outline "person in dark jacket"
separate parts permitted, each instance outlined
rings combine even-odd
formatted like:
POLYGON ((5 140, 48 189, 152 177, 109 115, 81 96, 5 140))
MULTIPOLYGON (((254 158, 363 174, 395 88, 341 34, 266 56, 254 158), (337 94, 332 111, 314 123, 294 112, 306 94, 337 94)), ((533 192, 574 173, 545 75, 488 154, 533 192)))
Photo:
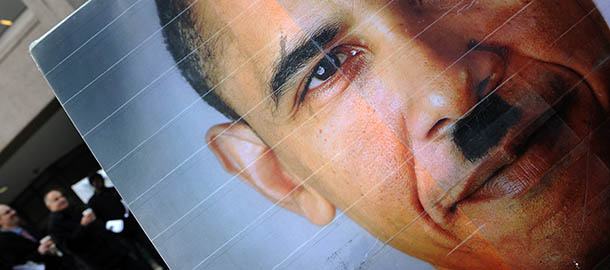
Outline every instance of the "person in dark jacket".
POLYGON ((74 208, 70 206, 67 200, 62 193, 56 190, 52 190, 45 195, 45 203, 51 212, 48 226, 50 235, 61 249, 70 252, 84 261, 95 269, 151 269, 147 264, 136 260, 129 256, 128 249, 119 241, 117 237, 106 230, 103 223, 98 220, 93 212, 82 214, 78 212, 74 208))
POLYGON ((41 236, 37 232, 31 228, 20 225, 20 220, 15 210, 8 205, 0 204, 0 269, 12 269, 12 267, 25 264, 29 261, 45 265, 46 269, 50 270, 59 269, 76 269, 73 265, 69 264, 63 256, 54 246, 53 240, 48 240, 40 243, 41 236))
POLYGON ((147 260, 152 260, 154 264, 163 265, 166 269, 168 268, 128 208, 116 190, 110 187, 105 187, 103 177, 95 171, 88 176, 89 182, 95 189, 95 193, 89 200, 87 204, 92 209, 95 214, 97 219, 105 223, 112 220, 122 220, 124 225, 122 231, 118 233, 140 257, 147 260))
POLYGON ((126 207, 117 191, 113 188, 105 187, 103 177, 97 173, 93 173, 88 176, 89 182, 95 189, 95 193, 89 200, 87 204, 92 209, 96 216, 96 218, 105 222, 111 220, 125 219, 131 215, 128 208, 126 207))

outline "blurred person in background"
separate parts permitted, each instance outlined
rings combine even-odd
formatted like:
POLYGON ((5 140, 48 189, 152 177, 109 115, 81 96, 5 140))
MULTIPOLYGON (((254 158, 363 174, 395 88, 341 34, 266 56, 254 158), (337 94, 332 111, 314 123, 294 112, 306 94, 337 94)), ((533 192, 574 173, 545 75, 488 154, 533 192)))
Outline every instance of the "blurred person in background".
POLYGON ((26 227, 20 224, 20 219, 16 211, 9 206, 4 204, 0 204, 0 269, 12 269, 12 267, 25 264, 31 262, 43 264, 47 270, 62 269, 78 269, 74 264, 71 257, 63 254, 55 248, 53 240, 40 241, 42 235, 30 227, 26 227))
POLYGON ((109 221, 119 221, 123 222, 123 226, 122 230, 116 233, 124 239, 126 244, 140 257, 148 261, 152 265, 157 268, 164 264, 163 260, 158 253, 120 196, 116 189, 104 186, 104 178, 95 171, 88 176, 89 182, 95 189, 95 193, 89 200, 87 204, 93 211, 97 220, 102 221, 105 225, 109 221))
POLYGON ((61 249, 71 253, 83 260, 94 269, 122 269, 126 270, 131 269, 152 269, 145 262, 134 259, 130 253, 128 248, 117 238, 117 236, 106 230, 103 223, 96 219, 96 215, 91 211, 82 213, 72 207, 60 191, 56 190, 51 190, 45 195, 44 200, 47 207, 51 212, 49 219, 48 230, 53 239, 61 249))

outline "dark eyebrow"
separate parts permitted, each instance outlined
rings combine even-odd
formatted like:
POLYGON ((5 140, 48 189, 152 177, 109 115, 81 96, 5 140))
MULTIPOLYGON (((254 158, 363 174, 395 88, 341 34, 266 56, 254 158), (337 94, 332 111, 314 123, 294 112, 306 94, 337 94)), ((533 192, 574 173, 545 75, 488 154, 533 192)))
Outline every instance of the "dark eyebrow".
POLYGON ((285 91, 285 84, 296 76, 297 72, 316 56, 320 55, 325 48, 333 41, 339 32, 339 26, 335 23, 328 23, 315 30, 312 35, 307 35, 302 38, 292 50, 288 53, 283 52, 279 59, 274 66, 272 70, 272 78, 270 83, 270 87, 273 100, 277 106, 279 99, 285 91))

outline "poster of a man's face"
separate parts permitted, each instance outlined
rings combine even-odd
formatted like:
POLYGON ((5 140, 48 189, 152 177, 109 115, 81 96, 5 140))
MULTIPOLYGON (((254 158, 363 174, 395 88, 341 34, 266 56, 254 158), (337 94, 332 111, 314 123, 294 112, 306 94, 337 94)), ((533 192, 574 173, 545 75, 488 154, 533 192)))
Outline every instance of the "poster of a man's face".
MULTIPOLYGON (((250 210, 234 207, 251 201, 221 191, 228 182, 201 187, 202 176, 177 172, 193 167, 212 171, 211 159, 193 163, 192 146, 167 147, 181 141, 200 140, 199 148, 211 152, 225 171, 240 178, 272 203, 303 217, 291 216, 323 228, 346 215, 378 241, 397 251, 425 261, 437 269, 590 269, 603 264, 610 252, 610 58, 610 31, 602 14, 609 14, 610 5, 604 1, 576 0, 555 1, 455 1, 305 1, 267 0, 245 1, 157 0, 147 8, 157 17, 151 33, 171 65, 166 68, 139 66, 130 61, 140 46, 121 55, 66 96, 60 82, 73 75, 58 70, 71 53, 45 68, 43 51, 52 55, 50 42, 41 41, 31 50, 62 104, 106 171, 166 259, 182 251, 164 252, 165 239, 174 237, 191 224, 207 211, 222 213, 216 223, 231 223, 224 213, 239 215, 250 210), (172 123, 193 105, 176 105, 176 109, 131 104, 147 98, 145 90, 162 83, 165 95, 187 85, 175 86, 161 78, 168 72, 188 83, 188 91, 228 118, 224 123, 195 114, 180 125, 172 123), (111 121, 126 110, 171 111, 176 117, 142 114, 145 123, 159 122, 159 128, 147 135, 138 135, 140 122, 111 121), (81 115, 92 110, 82 104, 104 104, 82 94, 99 88, 98 96, 113 96, 103 91, 115 91, 117 96, 133 94, 96 118, 81 115), (122 66, 134 73, 156 73, 139 88, 122 81, 109 79, 105 88, 96 81, 122 66), (141 186, 131 179, 150 177, 144 166, 125 163, 134 156, 142 164, 174 164, 164 171, 150 165, 156 178, 141 186), (144 137, 130 148, 121 147, 121 138, 144 137), (153 219, 146 218, 154 211, 154 201, 179 215, 157 211, 153 219), (209 202, 211 196, 235 198, 225 204, 209 202), (178 195, 186 193, 200 199, 188 203, 178 195), (211 121, 204 129, 188 127, 200 121, 211 121), (119 139, 110 139, 97 127, 103 126, 119 139), (163 151, 144 149, 153 140, 163 151), (167 204, 189 204, 185 209, 167 204), (162 133, 172 127, 175 133, 162 133), (159 187, 181 191, 167 192, 159 187)), ((214 267, 203 263, 248 242, 233 239, 270 233, 277 228, 265 224, 267 210, 255 215, 243 214, 247 222, 214 244, 194 243, 202 249, 187 259, 191 268, 214 267)), ((296 267, 282 264, 317 234, 281 255, 276 267, 296 267)), ((222 226, 197 232, 212 238, 222 226)), ((374 267, 358 261, 351 269, 374 267)), ((134 0, 122 13, 140 4, 134 0)), ((235 269, 248 269, 247 265, 234 264, 235 269)), ((76 23, 66 22, 64 28, 75 27, 76 23)))

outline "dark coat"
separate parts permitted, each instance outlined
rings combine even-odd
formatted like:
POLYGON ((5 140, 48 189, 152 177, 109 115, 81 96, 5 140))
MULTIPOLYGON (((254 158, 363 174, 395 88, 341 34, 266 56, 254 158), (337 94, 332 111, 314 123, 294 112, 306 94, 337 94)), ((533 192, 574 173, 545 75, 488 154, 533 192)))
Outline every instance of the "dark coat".
POLYGON ((97 218, 104 221, 120 219, 123 219, 126 211, 124 206, 121 202, 121 198, 114 188, 108 188, 104 187, 101 191, 96 191, 94 195, 89 199, 88 203, 89 207, 93 210, 97 218))
POLYGON ((114 188, 105 188, 97 190, 93 196, 89 199, 88 204, 95 214, 97 219, 105 222, 111 220, 116 220, 121 219, 124 223, 124 227, 122 232, 117 235, 121 236, 124 239, 134 253, 142 258, 147 257, 138 247, 145 249, 148 254, 153 257, 158 263, 163 264, 163 260, 158 253, 130 211, 127 216, 129 217, 125 218, 126 211, 129 211, 121 201, 122 199, 118 193, 114 188))
MULTIPOLYGON (((46 269, 54 270, 52 269, 67 269, 62 266, 62 259, 58 257, 50 255, 42 255, 38 253, 38 248, 39 244, 12 232, 0 232, 0 269, 12 269, 12 266, 24 264, 28 261, 46 264, 46 269)), ((36 238, 41 237, 30 230, 26 228, 26 230, 36 238)))
POLYGON ((50 234, 60 249, 64 250, 78 257, 94 268, 101 269, 109 269, 116 268, 128 255, 128 251, 124 245, 113 235, 104 228, 103 222, 97 220, 86 226, 81 226, 80 222, 82 215, 69 208, 62 211, 50 213, 48 228, 50 234))
POLYGON ((96 191, 95 193, 88 202, 88 206, 92 209, 98 219, 105 222, 111 220, 116 220, 120 219, 124 221, 124 231, 120 233, 121 236, 130 239, 134 238, 134 235, 141 230, 137 222, 130 212, 128 218, 123 217, 127 210, 121 201, 122 199, 114 188, 106 188, 106 187, 101 190, 96 191))

